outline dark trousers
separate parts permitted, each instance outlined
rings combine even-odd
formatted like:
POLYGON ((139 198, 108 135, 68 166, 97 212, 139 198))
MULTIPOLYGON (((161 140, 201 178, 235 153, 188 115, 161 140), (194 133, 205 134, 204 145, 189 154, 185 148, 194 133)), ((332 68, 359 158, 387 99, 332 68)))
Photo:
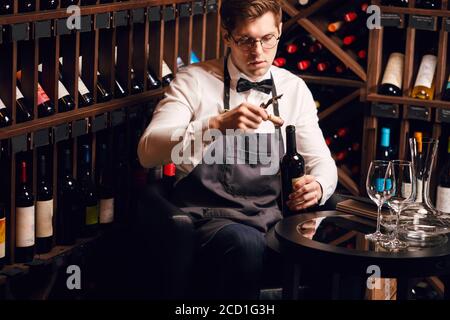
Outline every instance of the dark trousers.
POLYGON ((265 234, 252 227, 241 224, 231 224, 222 228, 213 235, 207 242, 199 246, 198 251, 198 257, 196 260, 196 275, 193 284, 196 298, 205 299, 242 299, 249 300, 258 298, 263 274, 263 267, 267 254, 265 234))

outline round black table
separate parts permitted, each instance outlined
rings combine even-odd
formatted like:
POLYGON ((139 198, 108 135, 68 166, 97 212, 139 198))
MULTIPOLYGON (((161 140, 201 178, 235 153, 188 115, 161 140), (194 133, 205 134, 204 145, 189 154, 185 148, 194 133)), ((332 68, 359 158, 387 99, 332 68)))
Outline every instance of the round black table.
MULTIPOLYGON (((333 298, 338 298, 337 280, 342 274, 366 280, 360 285, 366 287, 368 278, 375 276, 374 272, 378 272, 381 278, 397 278, 397 299, 408 299, 409 285, 409 279, 432 276, 441 276, 447 285, 450 272, 450 242, 444 234, 439 243, 431 247, 426 247, 416 243, 404 250, 395 252, 384 249, 377 242, 370 242, 365 239, 364 235, 375 231, 375 221, 356 216, 335 211, 324 211, 322 212, 301 214, 285 218, 278 222, 267 235, 268 246, 282 255, 286 267, 283 288, 283 299, 297 299, 300 274, 301 270, 314 268, 329 272, 334 275, 333 279, 333 298)), ((444 290, 447 299, 450 290, 444 290)))

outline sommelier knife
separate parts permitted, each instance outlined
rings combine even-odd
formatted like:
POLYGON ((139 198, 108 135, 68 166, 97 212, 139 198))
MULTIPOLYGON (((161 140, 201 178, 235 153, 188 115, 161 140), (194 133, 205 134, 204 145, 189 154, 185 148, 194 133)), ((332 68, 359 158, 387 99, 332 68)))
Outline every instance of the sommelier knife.
MULTIPOLYGON (((284 122, 284 120, 280 117, 270 114, 268 114, 268 120, 272 122, 275 126, 281 126, 284 122)), ((260 106, 261 108, 266 109, 274 102, 280 99, 283 95, 284 94, 280 94, 279 96, 273 97, 266 102, 267 103, 262 103, 260 106)))

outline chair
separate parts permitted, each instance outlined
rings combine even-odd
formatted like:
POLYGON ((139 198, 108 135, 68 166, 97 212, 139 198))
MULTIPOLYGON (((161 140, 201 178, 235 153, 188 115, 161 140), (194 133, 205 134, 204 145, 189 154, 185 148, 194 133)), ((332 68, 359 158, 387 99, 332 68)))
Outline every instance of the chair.
MULTIPOLYGON (((192 298, 189 290, 192 278, 195 256, 194 233, 194 225, 190 216, 172 204, 169 200, 173 185, 171 181, 161 180, 149 184, 141 194, 138 206, 138 224, 137 231, 146 251, 153 257, 158 257, 153 261, 149 261, 150 278, 148 283, 155 290, 155 299, 185 299, 192 298)), ((335 208, 340 199, 338 196, 334 195, 320 210, 330 210, 335 208)), ((272 286, 278 279, 268 279, 267 283, 272 286)), ((279 284, 281 288, 281 278, 279 284)))

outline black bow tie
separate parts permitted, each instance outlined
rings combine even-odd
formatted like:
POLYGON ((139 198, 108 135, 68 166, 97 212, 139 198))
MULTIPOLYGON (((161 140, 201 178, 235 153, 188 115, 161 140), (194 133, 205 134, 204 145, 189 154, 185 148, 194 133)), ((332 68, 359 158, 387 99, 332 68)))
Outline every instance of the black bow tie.
POLYGON ((260 82, 252 82, 248 80, 241 78, 238 80, 237 87, 237 92, 242 92, 247 91, 251 89, 254 89, 262 92, 268 94, 270 94, 273 86, 273 80, 271 79, 267 79, 260 82))

